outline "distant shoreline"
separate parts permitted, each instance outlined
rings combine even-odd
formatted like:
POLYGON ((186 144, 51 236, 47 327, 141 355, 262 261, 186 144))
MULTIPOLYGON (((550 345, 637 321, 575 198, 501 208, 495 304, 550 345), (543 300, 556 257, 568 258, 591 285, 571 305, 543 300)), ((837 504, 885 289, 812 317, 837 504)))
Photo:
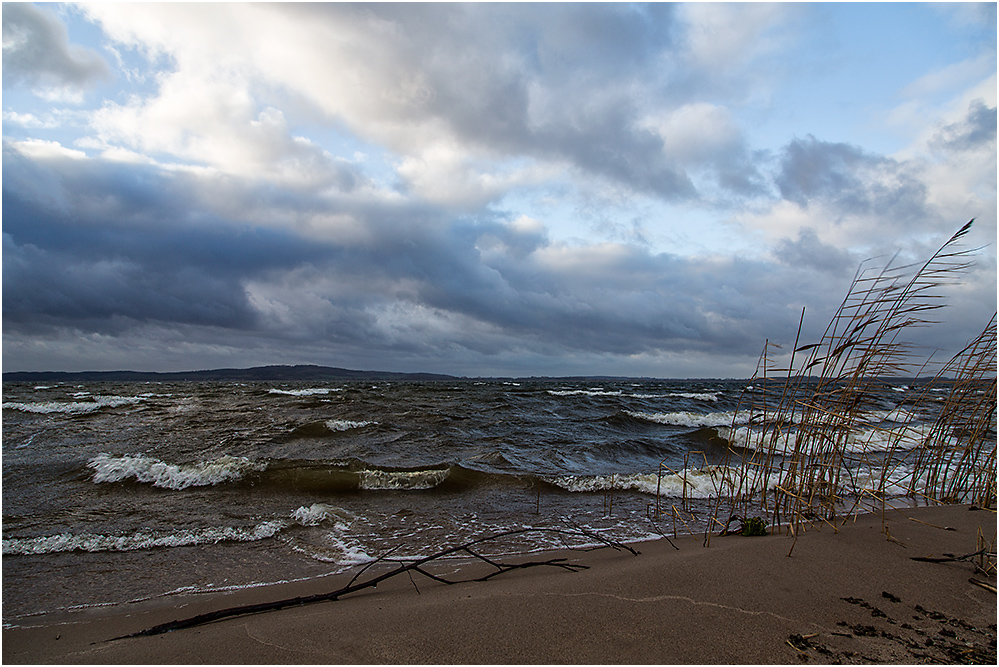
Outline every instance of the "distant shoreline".
MULTIPOLYGON (((27 371, 5 372, 1 376, 4 382, 115 381, 326 381, 334 380, 389 381, 424 381, 465 382, 489 380, 498 381, 557 381, 568 380, 619 381, 680 380, 679 378, 626 377, 622 376, 538 376, 525 377, 505 376, 473 377, 423 372, 408 373, 402 372, 357 370, 313 365, 269 365, 241 369, 237 368, 168 372, 118 370, 114 371, 27 371)), ((742 382, 743 378, 726 378, 742 382)), ((696 378, 710 381, 715 378, 696 378)))
MULTIPOLYGON (((15 371, 2 373, 2 382, 65 382, 69 381, 102 382, 236 381, 376 381, 463 382, 490 381, 585 381, 608 382, 635 381, 720 381, 751 382, 746 378, 662 378, 646 376, 618 376, 596 375, 562 376, 458 376, 436 373, 356 370, 314 365, 269 365, 246 368, 231 368, 166 372, 121 370, 109 371, 15 371)), ((898 377, 883 379, 893 382, 918 383, 931 381, 932 377, 898 377)), ((947 377, 936 379, 946 381, 947 377)))

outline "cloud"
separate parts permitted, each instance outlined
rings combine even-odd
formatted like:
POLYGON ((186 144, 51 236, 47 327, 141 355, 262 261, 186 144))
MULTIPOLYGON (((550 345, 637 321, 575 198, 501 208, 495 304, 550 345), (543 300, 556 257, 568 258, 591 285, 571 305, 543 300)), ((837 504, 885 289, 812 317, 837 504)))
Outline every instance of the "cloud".
POLYGON ((858 262, 850 254, 820 240, 815 230, 807 227, 799 228, 797 241, 793 241, 788 238, 780 239, 774 251, 774 255, 783 263, 793 266, 811 267, 836 275, 842 275, 846 272, 854 269, 858 262))
POLYGON ((48 12, 28 3, 5 3, 3 11, 3 86, 24 84, 34 87, 39 94, 55 94, 64 89, 72 93, 89 87, 109 77, 110 73, 109 67, 100 55, 89 49, 69 43, 68 34, 63 24, 48 12))
POLYGON ((243 286, 246 277, 290 263, 304 262, 315 255, 314 244, 266 227, 256 227, 210 215, 195 206, 201 198, 195 179, 159 170, 155 166, 130 164, 87 158, 81 154, 44 145, 45 150, 26 150, 25 144, 4 142, 4 220, 4 326, 76 323, 96 331, 121 328, 123 320, 202 324, 238 328, 250 327, 255 319, 243 286))
MULTIPOLYGON (((719 141, 732 142, 732 123, 724 123, 706 134, 669 135, 669 141, 648 125, 649 114, 668 114, 694 124, 698 102, 689 87, 672 86, 666 63, 686 56, 671 37, 677 23, 670 6, 590 5, 539 5, 521 8, 501 5, 303 5, 109 7, 97 4, 86 9, 115 41, 169 56, 174 65, 153 95, 106 106, 96 121, 105 140, 161 151, 230 171, 237 166, 255 169, 273 157, 275 139, 265 132, 267 105, 282 97, 284 113, 317 114, 343 123, 351 132, 400 156, 399 176, 410 192, 436 202, 461 206, 499 198, 516 185, 562 173, 580 173, 667 200, 685 201, 702 196, 689 170, 708 171, 713 187, 740 195, 760 189, 747 158, 718 160, 719 141), (530 169, 514 168, 508 178, 484 178, 482 164, 503 164, 512 159, 531 162, 530 169), (194 88, 203 92, 196 100, 186 93, 194 88), (223 36, 213 26, 225 24, 223 36)), ((781 12, 753 13, 755 30, 764 30, 781 12)), ((711 118, 724 118, 726 109, 713 104, 711 118)))
MULTIPOLYGON (((73 328, 85 334, 130 336, 151 326, 206 327, 260 346, 277 339, 305 347, 321 340, 349 355, 379 351, 429 355, 442 361, 457 349, 463 354, 502 355, 527 347, 563 354, 645 354, 662 349, 705 350, 716 346, 749 351, 762 333, 758 312, 751 305, 755 290, 778 288, 766 265, 715 260, 710 267, 625 244, 571 246, 551 240, 540 221, 483 213, 471 219, 428 205, 326 198, 284 213, 290 218, 283 226, 261 225, 205 207, 209 190, 197 175, 58 152, 24 153, 20 144, 7 142, 4 169, 16 177, 4 181, 4 338, 73 328), (315 216, 314 206, 324 206, 326 216, 349 215, 370 234, 318 237, 304 222, 315 216)), ((255 205, 265 211, 279 209, 287 191, 258 192, 255 205)), ((794 319, 787 307, 769 308, 768 326, 794 319)), ((254 189, 252 180, 240 184, 244 195, 254 189)))
MULTIPOLYGON (((792 340, 802 308, 807 305, 806 335, 818 334, 842 298, 857 260, 901 249, 903 258, 921 259, 970 216, 985 239, 995 236, 995 66, 975 57, 962 67, 936 69, 962 75, 958 85, 930 76, 901 93, 918 139, 890 156, 849 140, 779 137, 767 150, 752 146, 750 120, 766 115, 770 87, 778 84, 804 8, 783 5, 479 4, 95 4, 83 10, 101 29, 121 73, 118 90, 60 125, 62 110, 15 106, 5 110, 4 169, 4 356, 22 365, 69 367, 83 357, 108 367, 170 367, 295 363, 452 372, 695 374, 750 375, 764 340, 792 340)), ((968 322, 994 292, 994 253, 990 250, 958 298, 957 314, 968 322)))
POLYGON ((997 126, 997 110, 995 106, 988 106, 982 99, 975 99, 969 104, 966 117, 957 122, 949 124, 939 130, 936 136, 930 142, 932 147, 945 151, 976 151, 991 148, 995 150, 997 126))
POLYGON ((846 214, 873 214, 885 218, 925 217, 926 186, 901 163, 889 158, 867 153, 858 147, 849 144, 820 141, 811 135, 803 139, 796 139, 785 147, 776 181, 782 197, 803 206, 818 202, 828 203, 846 214))
POLYGON ((789 9, 779 3, 689 3, 682 6, 681 12, 685 21, 689 26, 686 41, 692 61, 707 70, 730 69, 740 69, 751 61, 779 50, 781 43, 778 30, 789 18, 789 9))

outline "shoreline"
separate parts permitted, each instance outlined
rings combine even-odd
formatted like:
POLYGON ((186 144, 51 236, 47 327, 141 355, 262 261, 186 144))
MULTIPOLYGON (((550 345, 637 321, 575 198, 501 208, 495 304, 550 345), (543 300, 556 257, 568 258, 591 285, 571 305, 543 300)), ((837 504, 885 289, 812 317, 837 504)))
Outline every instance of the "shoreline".
MULTIPOLYGON (((231 618, 156 636, 109 640, 163 623, 227 607, 326 593, 345 585, 357 572, 233 591, 164 598, 15 619, 20 625, 3 628, 3 662, 13 664, 285 663, 366 664, 405 663, 514 663, 747 664, 865 662, 908 664, 936 660, 953 663, 964 657, 996 659, 996 593, 968 582, 971 577, 995 585, 995 575, 976 573, 972 561, 922 562, 911 558, 969 554, 977 550, 979 530, 991 548, 996 537, 996 512, 960 505, 887 510, 885 535, 880 514, 858 515, 835 531, 828 525, 811 527, 796 539, 785 535, 754 537, 712 535, 709 548, 698 535, 666 540, 633 543, 640 556, 610 548, 528 554, 506 562, 534 561, 551 557, 587 568, 572 572, 547 565, 507 571, 489 580, 446 585, 416 573, 399 575, 340 599, 231 618)), ((435 573, 470 579, 492 571, 484 562, 438 562, 435 573)))

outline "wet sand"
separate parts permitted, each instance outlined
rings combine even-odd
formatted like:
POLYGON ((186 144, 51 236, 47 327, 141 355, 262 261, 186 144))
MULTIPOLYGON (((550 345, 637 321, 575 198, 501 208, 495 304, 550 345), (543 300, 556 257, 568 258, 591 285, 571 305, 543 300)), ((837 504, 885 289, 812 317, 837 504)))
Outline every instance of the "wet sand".
MULTIPOLYGON (((713 537, 705 548, 702 536, 667 540, 635 544, 641 555, 611 549, 526 556, 522 560, 562 557, 589 568, 574 572, 546 565, 507 572, 487 581, 448 585, 407 573, 341 599, 233 618, 155 636, 110 640, 165 622, 225 607, 326 592, 344 586, 351 575, 227 593, 172 598, 16 620, 3 630, 3 661, 8 664, 67 663, 161 664, 166 663, 293 663, 627 664, 895 663, 996 661, 996 593, 969 582, 971 577, 995 586, 995 576, 978 573, 971 561, 932 563, 911 558, 969 554, 977 550, 979 529, 990 546, 996 537, 996 512, 953 506, 888 511, 886 537, 881 515, 865 515, 837 528, 823 525, 793 537, 713 537)), ((479 563, 436 571, 465 579, 490 572, 489 566, 479 563)))

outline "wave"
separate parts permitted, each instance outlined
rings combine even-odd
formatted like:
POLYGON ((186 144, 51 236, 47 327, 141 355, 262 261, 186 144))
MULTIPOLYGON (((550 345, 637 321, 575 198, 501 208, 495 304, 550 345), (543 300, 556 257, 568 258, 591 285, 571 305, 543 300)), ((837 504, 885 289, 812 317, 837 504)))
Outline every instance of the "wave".
POLYGON ((732 424, 737 415, 733 412, 700 413, 688 411, 679 411, 664 413, 655 413, 631 411, 624 411, 631 417, 644 421, 667 425, 695 427, 707 427, 728 426, 732 424))
POLYGON ((654 495, 658 494, 669 497, 682 497, 686 486, 686 497, 703 498, 717 497, 725 484, 724 480, 726 472, 731 476, 736 469, 726 469, 720 466, 706 466, 702 468, 665 473, 661 476, 655 472, 647 473, 599 475, 558 476, 543 478, 546 482, 570 492, 634 491, 654 495))
POLYGON ((130 551, 163 547, 174 547, 225 542, 244 542, 257 541, 272 537, 288 525, 287 521, 264 521, 250 528, 232 527, 213 527, 198 529, 188 529, 165 533, 142 531, 126 535, 75 534, 65 533, 44 537, 3 539, 3 555, 17 555, 41 554, 74 551, 101 552, 106 551, 130 551))
POLYGON ((601 389, 574 389, 572 390, 547 390, 550 395, 557 396, 574 396, 578 395, 595 396, 622 396, 623 392, 619 390, 615 390, 609 391, 601 389))
POLYGON ((363 470, 358 473, 359 479, 359 488, 366 490, 425 490, 437 487, 447 478, 450 472, 450 468, 406 471, 363 470))
POLYGON ((303 526, 316 526, 329 521, 335 522, 336 527, 346 530, 354 518, 343 509, 324 503, 315 503, 308 507, 302 506, 292 512, 291 517, 295 522, 303 526))
POLYGON ((379 423, 374 421, 360 420, 331 419, 327 420, 312 422, 294 428, 291 433, 291 437, 327 437, 339 434, 349 430, 363 428, 369 426, 377 425, 379 423))
POLYGON ((273 394, 294 396, 298 397, 302 396, 325 395, 334 392, 343 391, 343 388, 308 388, 304 389, 290 390, 271 388, 268 393, 273 394))
POLYGON ((185 465, 169 464, 155 458, 143 455, 127 455, 116 457, 102 452, 87 463, 87 467, 94 470, 93 483, 108 483, 119 482, 132 478, 141 483, 149 483, 156 487, 175 490, 180 490, 194 486, 211 486, 240 479, 250 472, 262 470, 267 466, 243 457, 224 456, 214 460, 185 465))
MULTIPOLYGON (((122 535, 107 535, 87 533, 67 533, 29 538, 17 538, 3 539, 2 548, 3 555, 34 555, 76 551, 93 552, 112 552, 133 551, 160 548, 181 547, 228 542, 255 542, 275 537, 282 531, 294 525, 312 527, 332 522, 335 530, 344 531, 349 528, 352 517, 341 509, 317 502, 309 507, 301 507, 291 513, 290 517, 267 520, 250 527, 228 526, 214 526, 195 529, 184 529, 167 532, 159 532, 144 530, 122 535)), ((343 551, 359 558, 360 552, 353 553, 345 544, 343 551)))
POLYGON ((137 396, 130 397, 120 396, 97 396, 85 401, 50 401, 25 403, 21 402, 4 402, 1 406, 5 409, 12 409, 30 413, 45 414, 60 413, 74 415, 80 415, 89 414, 105 408, 112 408, 124 405, 132 405, 141 402, 145 398, 137 396))
POLYGON ((670 392, 666 393, 639 393, 633 394, 634 398, 652 399, 655 398, 681 398, 691 400, 699 401, 716 402, 720 400, 720 392, 670 392))
MULTIPOLYGON (((919 447, 931 433, 932 425, 923 423, 889 429, 881 428, 859 429, 843 434, 831 441, 828 437, 814 440, 818 443, 824 443, 826 448, 834 446, 843 451, 853 454, 862 454, 900 450, 910 450, 919 447)), ((811 450, 811 442, 807 432, 786 429, 777 436, 773 430, 765 431, 746 426, 736 428, 716 427, 719 436, 734 446, 744 449, 759 451, 772 449, 778 455, 786 456, 792 454, 796 449, 807 451, 811 450)))
POLYGON ((449 486, 456 489, 483 484, 483 477, 505 477, 501 474, 484 473, 454 465, 441 464, 411 468, 395 468, 370 465, 362 461, 254 460, 245 457, 223 456, 213 460, 186 464, 167 463, 145 455, 112 456, 102 452, 87 463, 87 467, 93 470, 93 483, 118 483, 130 480, 160 488, 179 491, 191 487, 214 486, 220 484, 247 482, 257 485, 273 486, 320 493, 341 493, 361 491, 415 491, 433 489, 441 486, 453 476, 455 482, 449 486))

